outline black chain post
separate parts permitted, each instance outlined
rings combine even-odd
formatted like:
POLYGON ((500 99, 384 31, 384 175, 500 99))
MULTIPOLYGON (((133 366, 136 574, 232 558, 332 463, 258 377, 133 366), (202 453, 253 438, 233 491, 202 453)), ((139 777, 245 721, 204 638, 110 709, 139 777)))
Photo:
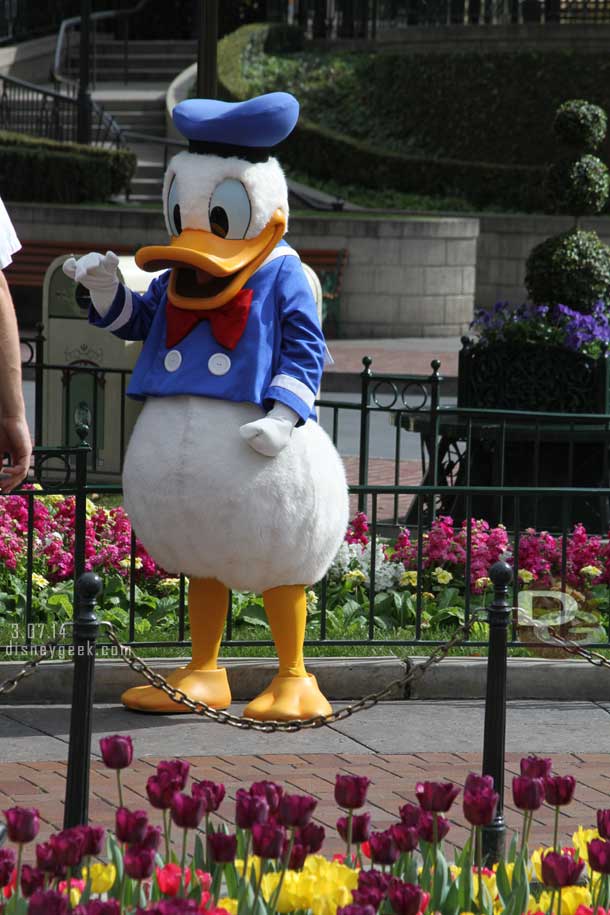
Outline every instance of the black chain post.
POLYGON ((509 586, 513 577, 512 568, 506 563, 501 561, 494 564, 489 571, 494 591, 494 598, 488 610, 489 626, 489 643, 483 748, 483 774, 493 776, 495 789, 499 796, 497 811, 493 821, 489 826, 483 827, 483 855, 486 866, 490 866, 504 856, 506 830, 503 809, 507 685, 507 645, 508 627, 511 614, 508 599, 509 586))
POLYGON ((64 828, 87 824, 89 787, 93 692, 95 653, 99 624, 94 611, 96 602, 102 588, 102 581, 97 574, 89 572, 82 575, 77 581, 74 626, 74 671, 69 743, 67 779, 65 799, 64 828))
MULTIPOLYGON (((368 482, 368 473, 370 426, 370 383, 372 376, 371 368, 372 360, 368 355, 361 360, 364 367, 360 374, 361 382, 360 434, 359 447, 359 465, 358 486, 366 486, 368 482)), ((367 495, 361 492, 358 497, 358 512, 367 512, 367 495)))

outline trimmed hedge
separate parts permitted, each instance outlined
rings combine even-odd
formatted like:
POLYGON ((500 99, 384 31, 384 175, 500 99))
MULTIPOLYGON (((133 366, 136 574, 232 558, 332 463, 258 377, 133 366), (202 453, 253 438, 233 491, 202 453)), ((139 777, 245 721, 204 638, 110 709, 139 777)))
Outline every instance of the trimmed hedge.
MULTIPOLYGON (((323 179, 344 176, 351 183, 373 188, 390 188, 410 193, 438 196, 464 196, 476 207, 495 205, 518 210, 539 210, 545 208, 544 167, 537 165, 499 163, 453 158, 439 158, 426 155, 408 155, 379 147, 315 123, 302 115, 293 133, 281 146, 278 154, 284 162, 301 171, 323 179)), ((242 71, 244 61, 265 53, 270 46, 278 47, 276 26, 267 24, 247 26, 224 38, 219 45, 219 83, 225 99, 239 100, 247 99, 252 93, 242 71)))
POLYGON ((103 201, 114 195, 127 191, 137 164, 136 156, 131 150, 102 148, 52 140, 0 130, 0 196, 5 200, 61 203, 68 204, 90 201, 103 201))

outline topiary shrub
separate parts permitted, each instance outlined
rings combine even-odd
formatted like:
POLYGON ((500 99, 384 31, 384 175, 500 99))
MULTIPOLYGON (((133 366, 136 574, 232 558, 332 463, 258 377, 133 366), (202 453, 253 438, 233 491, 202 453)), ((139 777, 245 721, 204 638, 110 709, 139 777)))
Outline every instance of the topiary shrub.
POLYGON ((574 227, 568 232, 549 238, 533 249, 526 263, 525 284, 531 299, 537 305, 564 305, 589 314, 599 300, 610 301, 610 248, 602 242, 596 232, 580 230, 578 223, 581 216, 600 212, 606 204, 610 189, 610 179, 606 165, 592 153, 604 141, 607 124, 606 113, 600 108, 583 100, 572 100, 561 105, 555 117, 554 130, 560 145, 560 158, 549 170, 547 186, 553 197, 558 211, 574 215, 574 227))

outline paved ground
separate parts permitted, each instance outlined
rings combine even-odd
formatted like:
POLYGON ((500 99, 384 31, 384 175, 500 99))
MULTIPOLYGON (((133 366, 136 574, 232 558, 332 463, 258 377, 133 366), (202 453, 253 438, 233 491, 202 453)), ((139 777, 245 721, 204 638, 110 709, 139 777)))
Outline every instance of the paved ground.
POLYGON ((326 367, 325 374, 362 372, 362 357, 367 355, 374 359, 370 369, 379 373, 394 373, 426 375, 431 373, 431 360, 438 359, 441 363, 441 375, 448 378, 457 377, 458 353, 462 343, 458 337, 441 337, 437 338, 417 338, 329 340, 328 345, 335 364, 326 367))
MULTIPOLYGON (((230 799, 239 787, 264 778, 278 780, 292 792, 305 791, 319 798, 317 817, 331 837, 326 850, 337 851, 341 845, 332 835, 337 814, 332 795, 336 772, 367 774, 372 780, 369 808, 376 828, 384 828, 393 821, 399 805, 413 799, 415 782, 424 779, 451 779, 460 783, 470 771, 480 771, 484 705, 480 702, 388 702, 330 728, 293 735, 246 733, 187 716, 137 716, 116 706, 100 706, 95 709, 91 790, 91 820, 107 825, 112 822, 115 799, 114 776, 99 763, 98 741, 104 734, 121 732, 132 734, 138 761, 126 776, 128 806, 144 803, 144 783, 158 759, 179 755, 190 758, 194 777, 224 781, 230 799)), ((510 781, 522 756, 531 751, 553 757, 556 772, 575 775, 578 783, 575 802, 561 816, 561 829, 566 842, 579 825, 593 825, 597 808, 610 806, 610 704, 589 702, 515 702, 509 704, 506 767, 506 816, 509 827, 516 827, 521 820, 510 799, 510 781)), ((0 707, 0 810, 15 804, 38 806, 43 819, 42 838, 61 826, 69 711, 66 707, 4 705, 0 707)), ((551 811, 543 810, 535 817, 533 842, 542 842, 551 828, 551 811)), ((466 837, 458 805, 451 834, 457 845, 466 837)), ((224 802, 224 814, 230 820, 234 805, 224 802)))

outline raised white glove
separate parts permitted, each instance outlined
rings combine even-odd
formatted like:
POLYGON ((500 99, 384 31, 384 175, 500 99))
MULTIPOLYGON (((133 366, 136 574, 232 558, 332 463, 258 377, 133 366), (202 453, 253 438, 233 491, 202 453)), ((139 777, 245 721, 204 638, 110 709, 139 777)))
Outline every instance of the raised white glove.
POLYGON ((267 457, 274 457, 282 451, 289 442, 293 429, 300 417, 294 410, 279 402, 275 401, 272 409, 264 418, 240 426, 240 434, 255 451, 267 457))
POLYGON ((119 286, 117 271, 119 259, 113 251, 107 251, 106 256, 96 252, 89 253, 77 259, 71 256, 63 263, 62 268, 65 274, 76 282, 83 285, 90 291, 92 304, 103 319, 109 311, 119 286))

